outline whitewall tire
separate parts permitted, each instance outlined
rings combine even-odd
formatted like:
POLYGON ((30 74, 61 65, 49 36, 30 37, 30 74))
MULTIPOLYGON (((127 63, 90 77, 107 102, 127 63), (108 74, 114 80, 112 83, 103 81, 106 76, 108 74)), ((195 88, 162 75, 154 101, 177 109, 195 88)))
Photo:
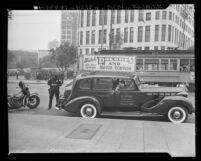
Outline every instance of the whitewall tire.
POLYGON ((186 109, 180 106, 176 106, 172 107, 169 109, 167 114, 168 120, 174 123, 180 123, 185 122, 188 117, 188 113, 186 109))
POLYGON ((84 118, 93 118, 97 117, 98 113, 96 107, 92 104, 89 103, 82 105, 80 109, 80 115, 84 118))

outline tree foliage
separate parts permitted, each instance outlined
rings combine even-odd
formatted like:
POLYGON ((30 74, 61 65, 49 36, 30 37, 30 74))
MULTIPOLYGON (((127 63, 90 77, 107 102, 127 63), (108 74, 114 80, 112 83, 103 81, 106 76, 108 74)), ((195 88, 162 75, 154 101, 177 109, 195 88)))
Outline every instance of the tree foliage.
POLYGON ((53 39, 55 40, 49 42, 48 44, 48 48, 49 50, 54 49, 58 47, 59 47, 59 41, 57 39, 53 39))
POLYGON ((76 61, 77 49, 74 45, 67 42, 64 42, 66 43, 60 45, 60 46, 55 49, 51 49, 50 53, 51 52, 52 53, 51 62, 55 64, 58 68, 59 70, 63 72, 68 69, 70 65, 75 63, 76 61))

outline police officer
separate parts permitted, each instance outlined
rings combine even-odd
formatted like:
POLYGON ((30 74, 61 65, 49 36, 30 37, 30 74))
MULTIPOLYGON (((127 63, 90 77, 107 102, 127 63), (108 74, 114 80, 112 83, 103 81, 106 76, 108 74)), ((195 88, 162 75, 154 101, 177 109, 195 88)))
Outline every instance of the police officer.
POLYGON ((56 106, 58 106, 59 100, 59 88, 62 84, 60 80, 58 79, 57 75, 53 75, 48 81, 48 85, 50 86, 49 91, 49 103, 48 110, 50 110, 52 106, 52 101, 54 94, 56 98, 56 106))

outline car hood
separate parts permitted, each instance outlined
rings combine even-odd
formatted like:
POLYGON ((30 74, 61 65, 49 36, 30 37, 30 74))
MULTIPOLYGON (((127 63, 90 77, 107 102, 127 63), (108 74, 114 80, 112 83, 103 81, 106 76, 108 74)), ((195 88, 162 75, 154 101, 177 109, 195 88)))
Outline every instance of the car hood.
POLYGON ((168 92, 166 93, 172 92, 176 93, 175 92, 177 93, 186 91, 181 87, 143 87, 142 86, 141 91, 146 92, 166 92, 164 93, 168 92))

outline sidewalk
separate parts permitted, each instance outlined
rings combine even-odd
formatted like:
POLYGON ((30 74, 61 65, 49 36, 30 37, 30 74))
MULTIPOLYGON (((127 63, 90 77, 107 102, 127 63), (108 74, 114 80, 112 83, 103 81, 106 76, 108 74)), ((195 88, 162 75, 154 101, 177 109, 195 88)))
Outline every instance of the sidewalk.
POLYGON ((52 116, 19 114, 9 114, 9 153, 50 153, 99 152, 166 152, 173 156, 195 156, 195 125, 186 123, 180 124, 175 124, 167 122, 144 121, 130 120, 106 119, 99 118, 93 119, 86 119, 78 117, 52 116))

